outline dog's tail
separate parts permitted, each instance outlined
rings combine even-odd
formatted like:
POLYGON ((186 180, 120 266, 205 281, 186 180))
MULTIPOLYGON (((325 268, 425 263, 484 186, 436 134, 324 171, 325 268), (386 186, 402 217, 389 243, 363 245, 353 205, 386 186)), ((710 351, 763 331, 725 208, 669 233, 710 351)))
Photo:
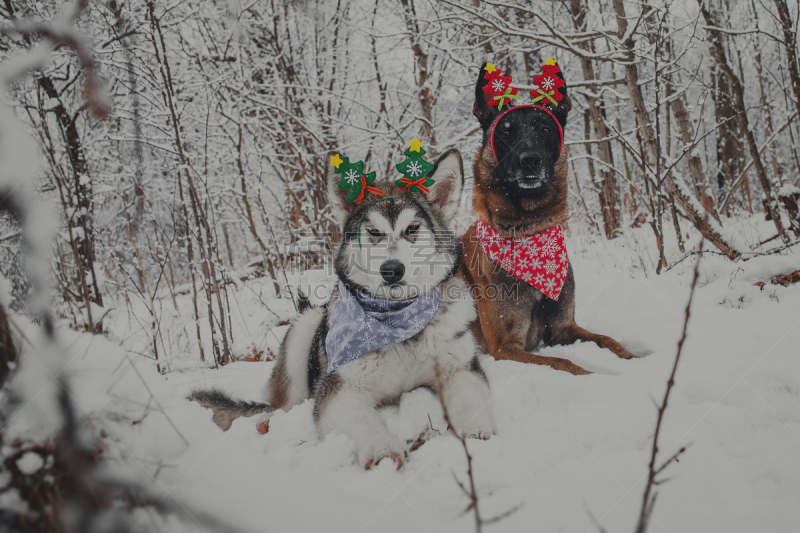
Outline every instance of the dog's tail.
POLYGON ((312 307, 312 305, 307 295, 304 294, 302 290, 298 289, 298 294, 296 304, 297 309, 299 313, 303 313, 306 310, 312 307))
POLYGON ((213 388, 208 390, 194 389, 186 399, 198 402, 200 405, 213 411, 212 421, 218 425, 223 431, 227 431, 231 426, 234 420, 240 417, 250 417, 257 414, 273 412, 276 408, 268 403, 250 402, 233 399, 218 389, 213 388))

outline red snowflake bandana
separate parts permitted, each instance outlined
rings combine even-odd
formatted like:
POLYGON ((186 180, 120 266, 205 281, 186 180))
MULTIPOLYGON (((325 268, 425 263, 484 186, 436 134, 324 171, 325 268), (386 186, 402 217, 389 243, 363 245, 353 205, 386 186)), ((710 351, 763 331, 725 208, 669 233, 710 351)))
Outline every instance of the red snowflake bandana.
POLYGON ((569 266, 563 231, 561 225, 555 225, 544 231, 537 234, 517 237, 503 237, 490 225, 479 219, 477 223, 476 232, 481 247, 490 259, 509 273, 534 287, 552 300, 557 301, 566 279, 569 266))

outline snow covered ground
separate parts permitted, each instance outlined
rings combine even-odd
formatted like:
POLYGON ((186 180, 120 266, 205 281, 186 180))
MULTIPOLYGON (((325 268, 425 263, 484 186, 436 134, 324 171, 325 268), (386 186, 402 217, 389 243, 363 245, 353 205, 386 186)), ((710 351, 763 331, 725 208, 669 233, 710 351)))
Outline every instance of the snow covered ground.
MULTIPOLYGON (((333 433, 320 441, 313 428, 310 402, 273 417, 268 435, 259 435, 252 419, 238 419, 227 433, 211 423, 211 412, 183 399, 192 388, 217 386, 242 399, 261 399, 273 362, 238 362, 215 371, 199 361, 188 297, 181 297, 177 314, 168 298, 162 310, 166 343, 186 350, 169 361, 171 372, 160 377, 154 361, 142 355, 151 339, 146 321, 137 322, 129 309, 119 308, 109 315, 110 338, 61 331, 61 342, 69 348, 69 369, 79 410, 105 438, 111 471, 150 484, 200 518, 211 516, 238 531, 340 531, 345 532, 470 531, 473 518, 463 512, 468 502, 453 477, 466 481, 466 463, 461 445, 448 434, 435 436, 412 454, 401 471, 386 461, 370 472, 357 465, 350 441, 333 433)), ((492 410, 499 430, 489 441, 469 441, 482 512, 487 518, 521 505, 520 509, 486 531, 596 531, 595 519, 610 532, 634 530, 647 469, 656 412, 673 361, 695 260, 692 256, 659 277, 652 272, 652 235, 644 229, 610 243, 573 235, 567 242, 577 281, 577 321, 586 328, 613 336, 643 358, 627 362, 591 344, 543 349, 543 355, 567 357, 595 374, 578 377, 543 367, 483 358, 493 396, 492 410)), ((799 246, 787 252, 733 263, 718 255, 704 255, 687 341, 662 432, 660 457, 664 459, 686 444, 689 450, 665 474, 671 480, 661 486, 651 527, 652 532, 796 531, 800 522, 800 304, 800 285, 757 287, 754 283, 800 268, 799 246)), ((236 352, 242 355, 252 347, 275 351, 287 327, 274 325, 292 314, 290 302, 275 300, 265 279, 241 283, 231 292, 236 352)), ((431 425, 443 433, 445 425, 437 399, 426 389, 404 395, 399 405, 382 410, 391 430, 410 441, 431 425)), ((169 521, 143 511, 136 531, 212 530, 184 518, 169 521)))

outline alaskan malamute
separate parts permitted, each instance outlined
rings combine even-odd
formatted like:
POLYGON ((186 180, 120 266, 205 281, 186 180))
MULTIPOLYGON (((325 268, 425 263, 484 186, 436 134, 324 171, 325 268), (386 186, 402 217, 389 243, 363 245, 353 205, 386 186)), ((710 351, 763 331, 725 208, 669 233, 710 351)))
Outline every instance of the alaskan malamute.
MULTIPOLYGON (((427 194, 416 190, 404 191, 389 180, 372 183, 385 195, 368 194, 360 204, 346 201, 347 192, 338 188, 339 178, 331 172, 327 178, 331 207, 344 236, 335 255, 335 270, 339 281, 326 305, 304 309, 284 338, 267 391, 268 404, 237 402, 216 391, 195 391, 190 398, 215 411, 214 421, 227 430, 235 418, 278 409, 287 410, 309 398, 314 398, 313 419, 320 435, 332 430, 347 435, 355 442, 358 459, 368 469, 387 456, 400 467, 406 455, 406 444, 390 432, 377 408, 397 401, 402 393, 424 386, 437 391, 436 361, 439 365, 443 396, 456 432, 485 440, 493 433, 488 382, 477 357, 475 343, 470 327, 476 316, 475 303, 463 280, 454 277, 461 259, 459 243, 448 226, 459 207, 463 184, 463 165, 459 151, 451 150, 440 157, 427 178, 434 180, 427 194)), ((258 427, 266 432, 266 416, 258 427)))

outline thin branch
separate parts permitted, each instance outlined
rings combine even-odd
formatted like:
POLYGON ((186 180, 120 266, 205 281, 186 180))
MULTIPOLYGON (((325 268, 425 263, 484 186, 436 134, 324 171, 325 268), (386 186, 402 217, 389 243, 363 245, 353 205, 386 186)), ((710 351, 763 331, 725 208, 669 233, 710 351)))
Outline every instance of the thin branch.
MULTIPOLYGON (((651 518, 656 495, 651 493, 658 482, 656 478, 671 462, 676 461, 678 456, 685 451, 685 446, 659 467, 656 467, 656 463, 658 451, 658 441, 665 412, 667 408, 670 394, 675 382, 675 377, 685 341, 687 336, 691 307, 699 275, 699 268, 701 256, 699 255, 695 265, 688 302, 685 311, 685 316, 682 333, 677 346, 677 351, 662 403, 658 409, 658 413, 648 469, 648 480, 643 493, 640 515, 635 533, 645 533, 651 518)), ((705 241, 702 237, 698 249, 702 250, 705 241)))

